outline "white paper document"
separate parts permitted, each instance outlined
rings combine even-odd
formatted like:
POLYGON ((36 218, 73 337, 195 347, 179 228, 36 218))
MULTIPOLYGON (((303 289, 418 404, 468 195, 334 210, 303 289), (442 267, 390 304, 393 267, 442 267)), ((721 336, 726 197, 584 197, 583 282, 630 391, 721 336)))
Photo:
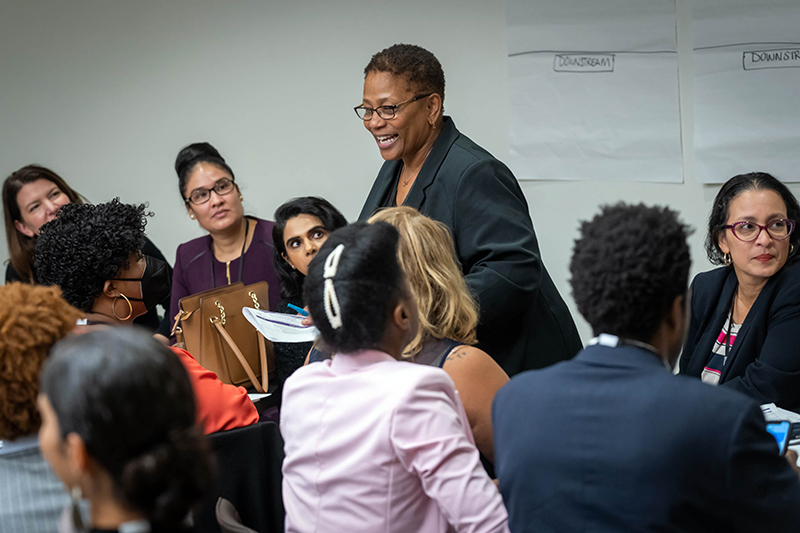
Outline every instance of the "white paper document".
POLYGON ((509 165, 519 180, 551 180, 683 182, 683 168, 681 147, 675 1, 670 0, 560 0, 506 0, 506 22, 508 41, 510 144, 509 165))
POLYGON ((755 171, 769 172, 783 181, 800 181, 800 47, 800 2, 793 0, 694 0, 692 10, 694 81, 694 144, 698 179, 704 183, 722 183, 734 175, 755 171))
POLYGON ((253 403, 256 403, 261 400, 270 396, 271 396, 271 393, 251 393, 247 395, 253 403))
POLYGON ((247 319, 264 337, 273 342, 293 343, 314 341, 320 333, 315 326, 305 326, 301 324, 304 316, 291 315, 246 307, 242 309, 243 314, 247 319))

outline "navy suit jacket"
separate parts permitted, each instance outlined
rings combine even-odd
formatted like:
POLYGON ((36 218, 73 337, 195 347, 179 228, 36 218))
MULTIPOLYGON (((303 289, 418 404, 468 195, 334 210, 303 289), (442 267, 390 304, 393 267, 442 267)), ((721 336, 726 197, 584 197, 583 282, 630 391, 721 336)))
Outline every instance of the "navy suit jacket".
MULTIPOLYGON (((574 356, 581 348, 580 338, 569 311, 546 270, 541 258, 526 200, 516 179, 506 166, 458 131, 450 117, 445 117, 442 129, 403 204, 445 224, 450 229, 466 280, 480 304, 480 322, 477 333, 481 347, 498 361, 509 376, 530 368, 540 368, 574 356)), ((358 219, 365 220, 379 209, 393 204, 392 192, 403 162, 398 160, 384 162, 358 219)))
POLYGON ((512 532, 739 531, 800 532, 800 480, 778 449, 775 439, 766 432, 763 415, 757 404, 737 391, 713 387, 691 378, 672 375, 656 355, 642 348, 589 346, 573 359, 543 370, 527 372, 515 377, 497 393, 493 405, 495 465, 512 532))
MULTIPOLYGON (((781 270, 768 281, 754 303, 740 329, 729 354, 729 359, 720 379, 720 384, 740 391, 752 397, 759 403, 774 403, 783 408, 795 411, 800 410, 800 262, 781 270)), ((681 372, 698 378, 709 359, 713 345, 727 319, 738 282, 732 267, 722 267, 696 276, 692 283, 691 321, 680 364, 681 372)))

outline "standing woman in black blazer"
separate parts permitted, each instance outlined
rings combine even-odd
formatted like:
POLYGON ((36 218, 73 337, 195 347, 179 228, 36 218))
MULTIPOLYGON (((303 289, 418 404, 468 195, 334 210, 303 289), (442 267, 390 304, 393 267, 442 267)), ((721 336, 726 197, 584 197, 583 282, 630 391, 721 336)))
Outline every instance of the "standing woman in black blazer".
POLYGON ((682 373, 699 377, 707 383, 731 387, 752 397, 760 403, 773 403, 790 410, 800 410, 800 266, 797 262, 800 233, 794 231, 800 216, 800 205, 786 186, 769 174, 758 172, 734 176, 724 184, 715 199, 709 222, 706 249, 710 261, 723 267, 697 275, 692 283, 691 321, 680 364, 682 373))
POLYGON ((365 220, 380 208, 404 205, 415 208, 432 219, 442 222, 450 229, 467 283, 479 302, 480 318, 477 334, 481 348, 492 355, 510 376, 527 369, 543 367, 574 356, 582 345, 570 313, 542 263, 527 203, 516 179, 506 166, 457 130, 452 119, 443 115, 445 79, 441 65, 432 53, 418 46, 397 44, 375 54, 365 69, 363 100, 354 110, 374 137, 384 161, 358 219, 365 220))

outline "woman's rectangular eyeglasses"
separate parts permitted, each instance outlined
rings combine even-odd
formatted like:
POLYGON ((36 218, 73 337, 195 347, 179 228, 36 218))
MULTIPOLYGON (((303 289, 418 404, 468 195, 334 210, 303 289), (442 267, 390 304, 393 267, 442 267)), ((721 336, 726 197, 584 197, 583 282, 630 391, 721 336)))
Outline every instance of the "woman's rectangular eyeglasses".
POLYGON ((216 181, 212 188, 195 188, 190 194, 189 198, 185 198, 184 201, 195 205, 200 205, 209 201, 211 196, 211 191, 214 191, 217 195, 222 196, 229 194, 235 189, 235 184, 233 179, 225 177, 216 181))
POLYGON ((776 240, 782 240, 788 238, 795 228, 795 221, 791 219, 778 219, 768 222, 768 225, 762 225, 749 221, 742 221, 723 226, 723 228, 730 229, 739 240, 745 242, 751 242, 755 240, 759 237, 762 230, 766 230, 770 237, 776 240))
POLYGON ((395 117, 397 109, 401 106, 427 97, 434 93, 422 94, 400 103, 392 105, 386 105, 373 108, 362 105, 354 107, 355 112, 359 118, 365 121, 368 121, 372 119, 373 113, 377 113, 380 118, 385 120, 389 120, 395 117))

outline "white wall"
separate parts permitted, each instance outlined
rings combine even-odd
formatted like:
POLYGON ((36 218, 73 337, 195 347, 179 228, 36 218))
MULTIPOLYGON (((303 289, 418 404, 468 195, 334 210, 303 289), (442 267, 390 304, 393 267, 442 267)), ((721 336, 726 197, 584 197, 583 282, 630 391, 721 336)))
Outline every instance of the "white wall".
MULTIPOLYGON (((243 189, 247 211, 267 219, 286 198, 311 194, 325 196, 351 220, 356 217, 382 161, 375 145, 350 108, 360 103, 364 67, 373 53, 396 42, 410 42, 431 49, 442 62, 447 79, 446 108, 461 131, 503 160, 508 152, 508 115, 503 0, 407 0, 401 3, 376 0, 269 2, 234 0, 229 2, 141 0, 134 2, 98 0, 42 1, 11 0, 0 5, 0 174, 4 175, 33 162, 51 167, 94 203, 120 196, 126 202, 149 202, 154 215, 147 232, 171 261, 178 244, 203 233, 185 214, 173 169, 175 155, 185 144, 206 139, 217 147, 232 166, 243 189)), ((701 186, 695 178, 691 136, 691 47, 688 16, 689 0, 678 0, 685 184, 658 184, 567 182, 523 182, 546 266, 578 319, 569 295, 567 267, 579 220, 593 216, 599 204, 621 201, 669 204, 699 231, 692 237, 694 272, 709 269, 702 250, 703 226, 717 188, 701 186)), ((588 326, 578 318, 582 335, 589 338, 588 326)), ((1 247, 0 260, 8 259, 6 249, 1 247)), ((754 171, 743 161, 741 171, 754 171)))

